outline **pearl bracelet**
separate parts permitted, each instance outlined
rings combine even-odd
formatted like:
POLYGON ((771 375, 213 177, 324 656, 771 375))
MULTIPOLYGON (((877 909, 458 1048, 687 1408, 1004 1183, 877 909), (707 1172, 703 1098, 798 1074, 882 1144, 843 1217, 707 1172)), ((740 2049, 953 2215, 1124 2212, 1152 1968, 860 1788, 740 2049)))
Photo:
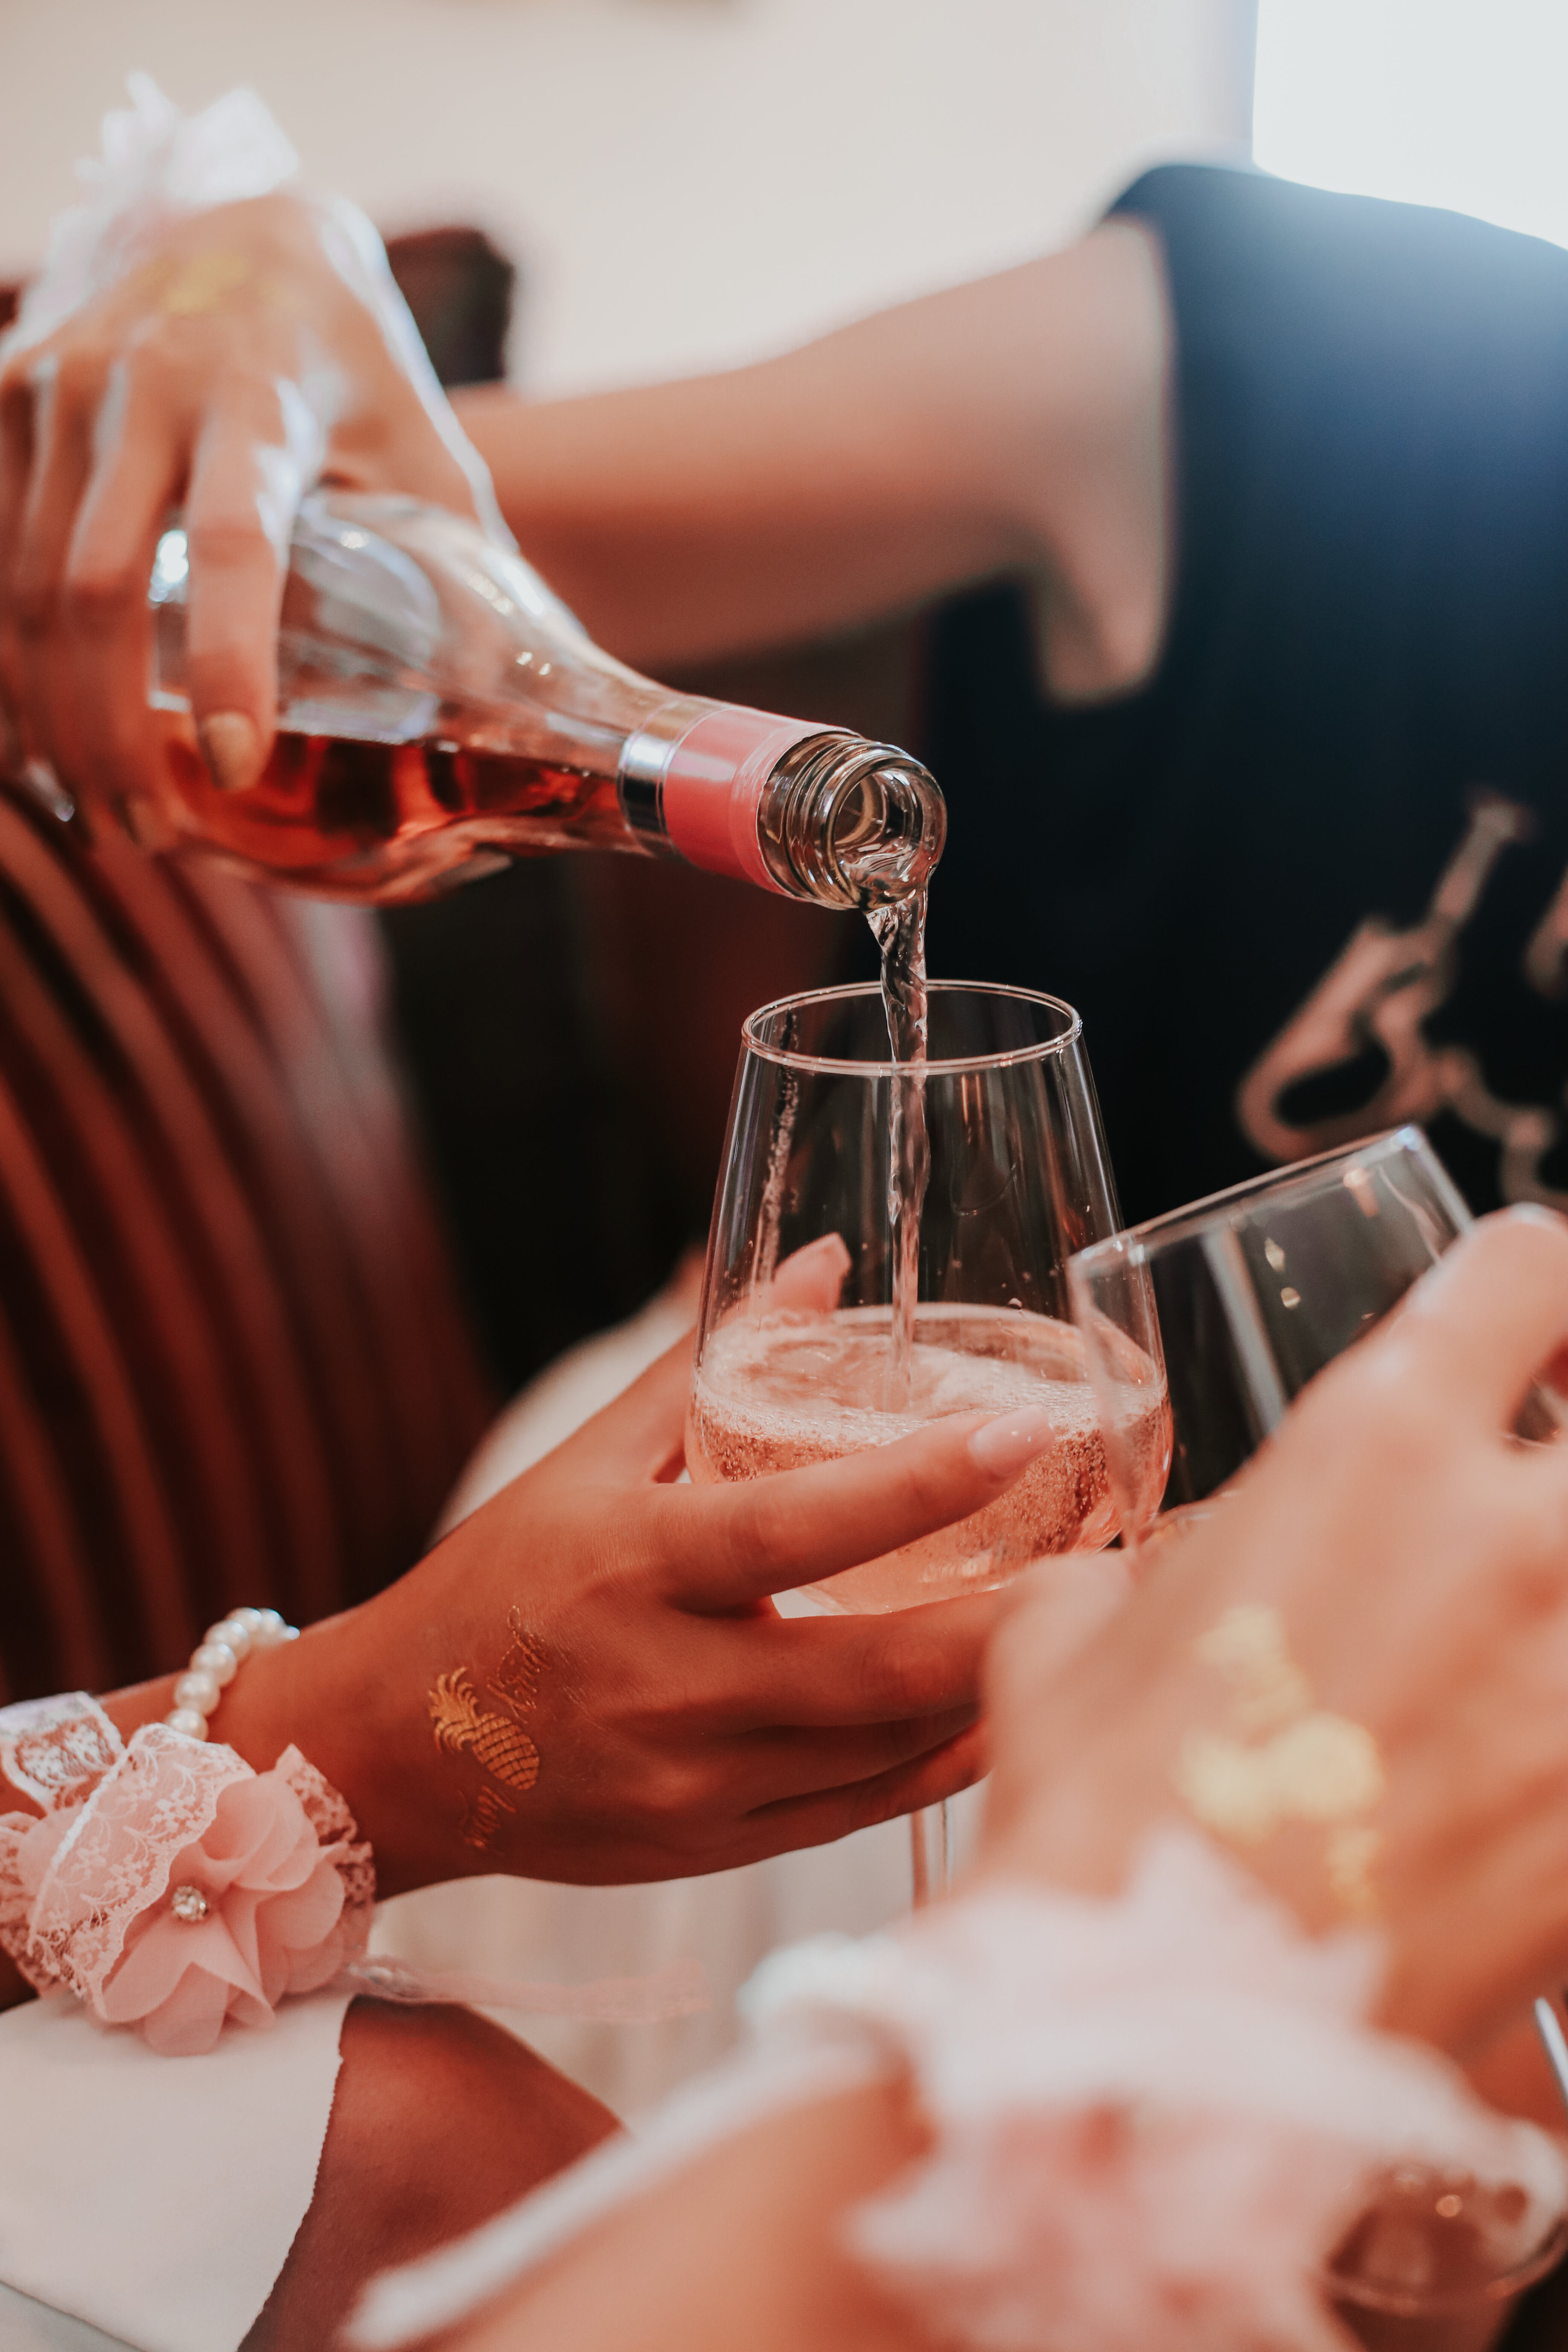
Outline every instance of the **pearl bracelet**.
POLYGON ((277 1610, 242 1607, 207 1629, 186 1670, 174 1684, 173 1710, 163 1719, 168 1727, 200 1742, 208 1738, 208 1720, 216 1708, 225 1687, 232 1681, 240 1664, 254 1651, 297 1640, 300 1629, 287 1623, 277 1610))

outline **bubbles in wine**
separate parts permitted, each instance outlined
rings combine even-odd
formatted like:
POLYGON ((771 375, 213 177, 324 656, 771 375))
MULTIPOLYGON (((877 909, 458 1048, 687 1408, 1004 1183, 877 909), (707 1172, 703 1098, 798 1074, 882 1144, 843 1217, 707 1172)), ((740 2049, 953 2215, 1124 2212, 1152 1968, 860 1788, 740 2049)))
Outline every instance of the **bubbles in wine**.
MULTIPOLYGON (((926 1305, 916 1311, 902 1404, 886 1400, 893 1321, 889 1308, 849 1308, 821 1317, 783 1312, 736 1316, 710 1334, 693 1391, 687 1430, 687 1460, 699 1482, 750 1478, 890 1443, 952 1413, 1047 1409, 1060 1433, 1006 1494, 959 1524, 826 1580, 816 1590, 832 1605, 858 1612, 890 1610, 1001 1584, 1039 1556, 1104 1546, 1115 1533, 1115 1515, 1099 1416, 1078 1334, 1058 1319, 1019 1310, 926 1305)), ((1151 1456, 1167 1423, 1163 1389, 1151 1389, 1146 1415, 1151 1456)))

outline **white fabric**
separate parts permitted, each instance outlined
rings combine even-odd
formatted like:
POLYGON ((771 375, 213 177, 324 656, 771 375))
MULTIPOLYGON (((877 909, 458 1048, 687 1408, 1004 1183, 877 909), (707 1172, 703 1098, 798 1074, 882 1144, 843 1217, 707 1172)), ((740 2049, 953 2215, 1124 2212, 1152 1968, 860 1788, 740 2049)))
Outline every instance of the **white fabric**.
POLYGON ((87 2324, 0 2284, 0 2352, 133 2352, 121 2338, 111 2337, 87 2324))
POLYGON ((1337 2352, 1343 2341, 1322 2304, 1321 2268, 1381 2169, 1408 2162, 1524 2192, 1510 2243, 1496 2246, 1500 2276, 1542 2242, 1568 2205, 1568 2158, 1542 2132, 1485 2108, 1454 2066, 1426 2046, 1375 2031, 1365 2022, 1383 1970, 1380 1943, 1363 1933, 1314 1939, 1237 1864, 1190 1829, 1152 1837, 1121 1895, 1103 1901, 1028 1883, 989 1884, 887 1936, 820 1938, 773 1959, 746 1996, 754 2038, 744 2055, 670 2102, 639 2144, 612 2146, 456 2246, 380 2279, 361 2304, 353 2339, 378 2352, 457 2324, 602 2215, 782 2106, 909 2068, 933 2134, 931 2149, 847 2221, 851 2245, 936 2341, 992 2352, 1337 2352))
POLYGON ((103 2031, 66 1994, 26 2004, 0 2016, 0 2097, 7 2125, 0 2142, 0 2281, 143 2352, 235 2352, 269 2294, 310 2200, 338 2073, 340 2032, 350 1993, 329 1991, 283 2004, 269 2030, 227 2032, 205 2057, 162 2058, 132 2032, 103 2031))
POLYGON ((700 1298, 701 1263, 693 1255, 684 1260, 668 1284, 632 1318, 566 1351, 530 1382, 498 1417, 469 1460, 442 1513, 437 1533, 444 1536, 511 1480, 534 1465, 622 1392, 694 1325, 700 1298))

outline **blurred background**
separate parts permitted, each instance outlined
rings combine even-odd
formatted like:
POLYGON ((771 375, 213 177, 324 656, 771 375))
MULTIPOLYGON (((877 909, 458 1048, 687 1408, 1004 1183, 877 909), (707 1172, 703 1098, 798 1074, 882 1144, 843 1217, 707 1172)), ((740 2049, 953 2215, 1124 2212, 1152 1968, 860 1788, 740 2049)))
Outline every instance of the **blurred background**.
MULTIPOLYGON (((552 395, 693 372, 762 356, 878 305, 1010 263, 1070 238, 1146 163, 1172 158, 1238 157, 1321 185, 1455 206, 1568 242, 1560 105, 1568 79, 1568 10, 1560 0, 0 0, 0 282, 23 280, 131 68, 145 68, 188 108, 247 81, 270 103, 314 174, 359 200, 379 224, 440 373, 452 383, 510 374, 528 394, 552 395)), ((828 919, 693 873, 614 860, 552 860, 383 921, 398 1044, 492 1375, 503 1390, 650 1295, 705 1229, 741 1013, 783 990, 830 977, 844 935, 828 919)), ((908 740, 918 652, 906 629, 670 680, 908 740)))
POLYGON ((460 220, 482 226, 529 273, 512 365, 542 394, 689 372, 760 354, 888 300, 1018 259, 1068 236, 1145 161, 1246 147, 1249 107, 1251 0, 4 0, 0 7, 0 275, 24 273, 71 186, 71 159, 96 149, 100 119, 140 66, 188 107, 247 80, 274 107, 311 170, 353 196, 387 230, 460 220))

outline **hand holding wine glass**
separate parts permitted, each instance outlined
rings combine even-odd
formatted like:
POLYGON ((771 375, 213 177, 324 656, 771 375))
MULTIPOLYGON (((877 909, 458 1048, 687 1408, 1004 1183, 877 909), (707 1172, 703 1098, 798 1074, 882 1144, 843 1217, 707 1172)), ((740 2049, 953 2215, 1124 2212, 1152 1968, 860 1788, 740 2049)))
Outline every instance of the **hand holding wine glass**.
MULTIPOLYGON (((1422 1133, 1411 1127, 1237 1188, 1090 1247, 1068 1269, 1076 1312, 1089 1356, 1135 1575, 1156 1588, 1180 1589, 1214 1549, 1237 1540, 1249 1496, 1272 1477, 1275 1451, 1301 1458, 1301 1427, 1323 1433, 1374 1365, 1393 1366, 1394 1332, 1367 1337, 1391 1313, 1414 1349, 1413 1430, 1400 1431, 1388 1397, 1369 1397, 1368 1435, 1382 1432, 1389 1456, 1381 1491, 1361 1467, 1367 1526, 1392 1552, 1408 1530, 1414 1496, 1453 1507, 1443 1480, 1432 1483, 1420 1458, 1443 1427, 1441 1411, 1426 1418, 1416 1330, 1429 1291, 1413 1286, 1468 1227, 1468 1213, 1422 1133), (1173 1420, 1172 1467, 1164 1493, 1134 1496, 1139 1379, 1162 1374, 1173 1420)), ((1384 2183, 1336 2263, 1337 2288, 1362 2327, 1392 2312, 1416 2325, 1437 2319, 1443 2296, 1464 2284, 1492 2309, 1521 2284, 1485 2213, 1473 2214, 1461 2184, 1412 2175, 1384 2183)), ((1343 1820, 1325 1834, 1315 1895, 1372 1911, 1380 1900, 1379 1850, 1389 1834, 1379 1810, 1343 1820)), ((1510 2033, 1469 2060, 1532 2109, 1558 2110, 1530 2036, 1528 2006, 1510 2033)), ((1433 1586, 1417 1601, 1373 1570, 1373 1590, 1358 1601, 1364 1620, 1395 1590, 1394 1610, 1370 1638, 1370 1659, 1386 1661, 1421 1639, 1415 1621, 1437 1602, 1433 1586)), ((1523 1381, 1512 1403, 1511 1443, 1554 1437, 1561 1415, 1549 1388, 1523 1381)), ((1560 2091, 1568 2095, 1560 2025, 1542 1994, 1545 1972, 1528 1988, 1560 2091)), ((1545 1274, 1564 1230, 1542 1211, 1545 1274)), ((1462 1518, 1429 1533, 1437 1549, 1467 1532, 1462 1518)), ((1325 1572, 1320 1585, 1344 1609, 1336 1574, 1325 1572)), ((1247 1756, 1210 1748, 1228 1770, 1247 1756)), ((1335 1571, 1361 1547, 1331 1549, 1335 1571)), ((1442 1790, 1446 1775, 1434 1756, 1430 1788, 1442 1790)), ((1504 1245, 1493 1238, 1494 1262, 1508 1274, 1504 1245)))
MULTIPOLYGON (((374 1849, 384 1894, 469 1873, 507 1872, 590 1885, 715 1871, 835 1837, 956 1792, 982 1769, 977 1677, 995 1606, 983 1594, 903 1617, 780 1620, 767 1596, 861 1561, 888 1538, 920 1542, 936 1527, 992 1504, 1047 1433, 975 1412, 874 1454, 816 1464, 758 1485, 696 1489, 678 1482, 690 1350, 683 1341, 581 1431, 462 1522, 401 1581, 363 1606, 307 1631, 282 1654, 262 1653, 225 1698, 224 1738, 264 1769, 294 1739, 343 1792, 374 1849)), ((109 1703, 123 1731, 167 1710, 167 1682, 109 1703)))
MULTIPOLYGON (((1324 1703, 1357 1717, 1377 1739, 1388 1780, 1381 1932, 1389 1956, 1382 2021, 1461 2053, 1542 1975, 1568 1965, 1568 1897, 1560 1862, 1568 1833, 1568 1462, 1561 1448, 1520 1448, 1510 1426, 1542 1363, 1568 1338, 1568 1227, 1540 1213, 1488 1220, 1417 1292, 1405 1313, 1331 1367, 1290 1412, 1227 1506, 1198 1523, 1069 1663, 1062 1660, 1058 1579, 1026 1579, 1005 1606, 987 1674, 994 1760, 976 1877, 1112 1895, 1149 1832, 1184 1819, 1173 1770, 1187 1732, 1212 1720, 1220 1694, 1195 1647, 1229 1609, 1266 1605, 1279 1613, 1294 1659, 1324 1703)), ((775 2352, 924 2342, 914 2308, 891 2313, 846 2253, 856 2210, 930 2155, 931 2125, 899 2081, 824 2095, 675 2160, 527 2276, 515 2298, 483 2316, 464 2347, 565 2352, 591 2325, 605 2345, 688 2346, 735 2336, 775 2352)), ((1281 1837, 1240 1856, 1307 1927, 1339 1923, 1313 1845, 1281 1837)), ((1506 2306, 1472 2298, 1466 2315, 1380 2341, 1480 2347, 1506 2306)), ((1081 2135, 1085 2173, 1119 2179, 1111 2108, 1081 2135)), ((1121 2234, 1096 2241, 1137 2269, 1151 2215, 1130 2197, 1121 2234)), ((1236 2179, 1199 2187, 1219 2215, 1244 2205, 1236 2179)), ((1159 2126, 1128 2099, 1130 2141, 1159 2126)), ((986 2283, 983 2245, 972 2278, 986 2283)))
MULTIPOLYGON (((1236 1600, 1271 1607, 1318 1701, 1373 1732, 1384 1768, 1374 1923, 1390 1945, 1382 2012, 1389 2022, 1462 2054, 1568 1965, 1568 1909, 1559 1860, 1568 1829, 1563 1684, 1568 1672, 1568 1447, 1519 1443, 1512 1430, 1535 1381, 1568 1336, 1568 1221, 1529 1207, 1487 1218, 1424 1277, 1385 1326, 1317 1377, 1220 1508, 1153 1559, 1131 1603, 1063 1664, 1052 1625, 1049 1591, 1026 1591, 999 1629, 987 1674, 995 1758, 984 1831, 988 1868, 1029 1867, 1068 1885, 1116 1886, 1136 1842, 1154 1822, 1182 1815, 1175 1764, 1186 1727, 1215 1718, 1224 1689, 1194 1646, 1236 1600)), ((1247 1849, 1242 1858, 1316 1927, 1342 1925, 1348 1914, 1325 1873, 1321 1842, 1286 1832, 1247 1849)))

